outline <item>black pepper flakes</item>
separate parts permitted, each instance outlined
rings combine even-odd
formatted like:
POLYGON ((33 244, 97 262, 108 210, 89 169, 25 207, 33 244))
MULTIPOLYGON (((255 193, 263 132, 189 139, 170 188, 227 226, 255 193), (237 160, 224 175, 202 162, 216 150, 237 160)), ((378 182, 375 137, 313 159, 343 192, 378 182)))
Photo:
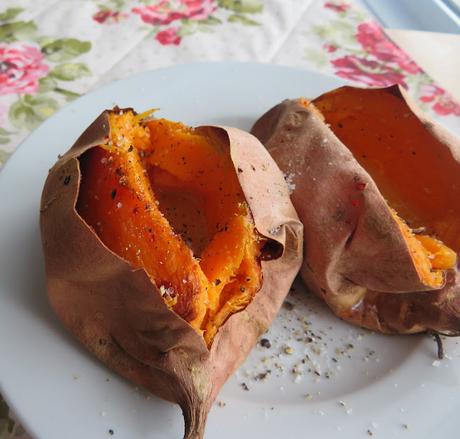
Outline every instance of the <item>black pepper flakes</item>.
POLYGON ((111 198, 114 199, 115 199, 117 192, 116 188, 115 190, 114 188, 111 193, 111 198))
POLYGON ((267 370, 266 372, 260 373, 255 377, 255 380, 258 381, 262 381, 266 379, 269 374, 271 374, 271 370, 267 370))
POLYGON ((292 311, 294 309, 295 305, 290 302, 286 301, 283 303, 283 307, 289 311, 292 311))
POLYGON ((240 384, 242 385, 240 386, 244 389, 242 390, 249 391, 249 388, 245 382, 244 382, 240 384))
POLYGON ((271 343, 269 339, 265 338, 264 338, 262 339, 261 339, 259 343, 261 344, 259 345, 265 348, 271 348, 271 343))
POLYGON ((216 286, 220 284, 221 282, 221 280, 219 279, 215 279, 214 283, 215 283, 216 286))
POLYGON ((69 175, 65 177, 64 182, 63 182, 66 187, 70 182, 71 180, 71 176, 69 175))
POLYGON ((114 434, 114 430, 113 429, 109 429, 108 432, 109 435, 113 436, 114 434))

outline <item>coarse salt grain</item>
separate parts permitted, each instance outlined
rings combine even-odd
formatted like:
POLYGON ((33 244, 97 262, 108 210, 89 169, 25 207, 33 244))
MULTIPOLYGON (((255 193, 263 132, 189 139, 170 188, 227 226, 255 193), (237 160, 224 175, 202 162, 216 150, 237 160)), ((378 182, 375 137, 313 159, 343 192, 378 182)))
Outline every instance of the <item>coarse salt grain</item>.
POLYGON ((281 229, 281 226, 278 226, 274 227, 268 230, 269 234, 273 235, 277 235, 281 229))
POLYGON ((290 195, 296 189, 296 185, 294 182, 295 174, 293 173, 289 173, 291 174, 284 174, 284 178, 287 184, 289 193, 290 195))

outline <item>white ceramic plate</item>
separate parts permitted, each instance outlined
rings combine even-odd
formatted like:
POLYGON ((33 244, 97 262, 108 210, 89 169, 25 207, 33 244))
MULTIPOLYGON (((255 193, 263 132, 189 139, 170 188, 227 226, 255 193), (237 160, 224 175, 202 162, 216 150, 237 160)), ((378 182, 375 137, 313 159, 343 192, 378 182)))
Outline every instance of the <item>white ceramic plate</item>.
MULTIPOLYGON (((337 79, 306 71, 268 65, 221 63, 188 65, 145 73, 104 87, 77 100, 42 124, 23 144, 0 173, 0 389, 29 432, 39 439, 92 439, 109 437, 129 439, 147 438, 172 439, 182 438, 183 422, 178 408, 135 388, 99 363, 65 332, 48 305, 44 286, 42 258, 38 225, 39 198, 48 169, 101 111, 115 104, 134 107, 139 110, 160 106, 162 116, 190 124, 217 123, 248 129, 258 116, 283 98, 315 95, 342 84, 337 79)), ((354 328, 336 319, 298 283, 289 300, 294 309, 284 308, 266 338, 270 340, 271 348, 258 346, 238 372, 225 386, 210 414, 206 439, 304 438, 308 437, 354 439, 371 436, 386 438, 457 438, 460 424, 460 348, 455 340, 446 341, 447 359, 437 363, 434 343, 426 337, 384 337, 354 328)))

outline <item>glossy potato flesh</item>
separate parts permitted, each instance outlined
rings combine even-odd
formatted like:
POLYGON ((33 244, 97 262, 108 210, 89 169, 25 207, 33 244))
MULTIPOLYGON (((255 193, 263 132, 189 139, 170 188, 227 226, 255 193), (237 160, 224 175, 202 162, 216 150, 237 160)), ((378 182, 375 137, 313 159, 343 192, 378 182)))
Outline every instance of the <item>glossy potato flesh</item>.
POLYGON ((228 151, 221 140, 205 130, 195 130, 184 125, 162 119, 145 121, 130 111, 110 113, 110 136, 106 143, 88 151, 80 159, 82 178, 76 210, 109 249, 126 260, 135 268, 143 268, 158 288, 166 304, 202 334, 209 346, 221 325, 234 313, 245 308, 261 286, 260 252, 263 242, 256 231, 228 151))
POLYGON ((418 273, 424 284, 432 288, 440 288, 444 282, 444 271, 456 266, 457 254, 460 250, 460 202, 460 187, 452 184, 458 178, 452 178, 460 172, 458 162, 450 159, 448 150, 434 137, 430 135, 422 123, 413 113, 403 110, 404 102, 395 96, 383 90, 373 90, 342 88, 316 98, 313 103, 333 132, 349 150, 370 175, 387 201, 409 248, 418 273))

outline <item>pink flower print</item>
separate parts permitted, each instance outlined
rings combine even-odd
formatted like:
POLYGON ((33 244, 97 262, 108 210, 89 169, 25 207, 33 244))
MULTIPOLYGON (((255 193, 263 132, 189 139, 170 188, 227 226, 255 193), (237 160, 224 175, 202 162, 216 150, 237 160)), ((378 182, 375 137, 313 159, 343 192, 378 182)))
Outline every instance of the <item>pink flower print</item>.
POLYGON ((370 60, 352 55, 348 55, 331 61, 331 63, 336 69, 334 73, 343 78, 373 87, 382 87, 391 85, 397 83, 406 86, 403 75, 390 67, 374 60, 370 60))
POLYGON ((178 34, 178 28, 176 27, 171 27, 167 29, 159 32, 155 37, 155 38, 160 44, 165 45, 179 45, 181 41, 181 37, 178 34))
POLYGON ((117 11, 105 10, 100 10, 92 16, 93 20, 101 24, 108 22, 118 22, 122 19, 127 17, 129 15, 117 11))
POLYGON ((332 10, 339 13, 343 13, 347 11, 350 7, 350 4, 343 2, 326 2, 324 5, 324 7, 332 10))
POLYGON ((8 44, 0 43, 0 95, 23 93, 32 94, 37 91, 39 83, 39 79, 47 75, 49 70, 49 66, 45 64, 43 55, 37 46, 31 44, 17 43, 8 44))
POLYGON ((323 47, 328 53, 332 53, 336 51, 337 51, 337 46, 336 46, 332 44, 327 43, 323 45, 323 47))
POLYGON ((386 36, 381 27, 375 22, 369 21, 358 25, 356 37, 364 50, 368 52, 376 58, 387 63, 394 63, 398 65, 398 67, 411 74, 416 74, 421 72, 420 67, 404 52, 386 36))
POLYGON ((434 84, 422 86, 422 96, 419 98, 421 102, 428 103, 432 103, 432 110, 439 115, 444 116, 452 115, 456 116, 460 116, 460 105, 456 102, 446 93, 444 89, 434 84))
POLYGON ((176 20, 187 19, 197 21, 207 19, 217 8, 216 0, 161 0, 154 4, 146 6, 133 8, 133 12, 139 15, 145 23, 153 25, 167 25, 176 20))

